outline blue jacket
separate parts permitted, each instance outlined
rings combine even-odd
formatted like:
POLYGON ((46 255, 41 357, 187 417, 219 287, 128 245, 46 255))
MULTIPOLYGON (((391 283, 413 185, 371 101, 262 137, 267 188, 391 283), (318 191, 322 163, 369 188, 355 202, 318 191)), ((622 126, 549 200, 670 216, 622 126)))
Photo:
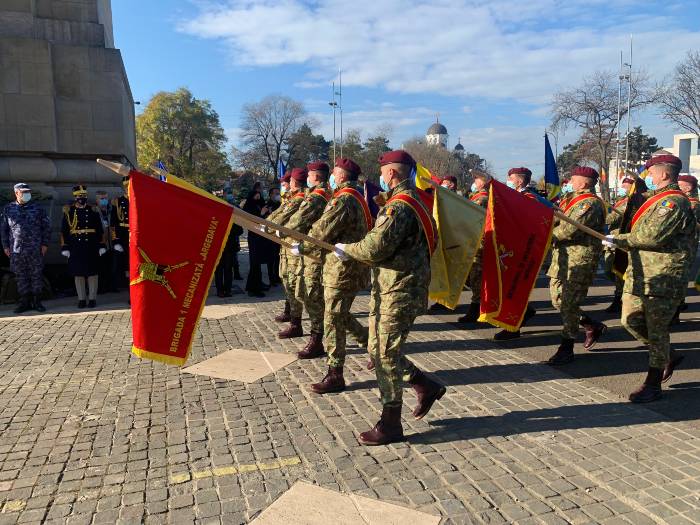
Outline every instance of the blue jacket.
POLYGON ((12 253, 21 253, 25 251, 37 251, 41 245, 48 246, 50 238, 50 222, 46 212, 35 203, 31 202, 21 205, 16 202, 6 205, 2 213, 2 219, 0 225, 0 233, 3 249, 10 249, 12 253))

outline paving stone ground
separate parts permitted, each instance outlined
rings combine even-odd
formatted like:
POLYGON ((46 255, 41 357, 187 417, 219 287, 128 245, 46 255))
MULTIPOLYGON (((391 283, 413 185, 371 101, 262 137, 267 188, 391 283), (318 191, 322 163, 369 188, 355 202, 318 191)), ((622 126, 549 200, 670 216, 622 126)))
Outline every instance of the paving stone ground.
MULTIPOLYGON (((629 523, 700 523, 700 428, 697 420, 673 421, 645 407, 634 406, 604 389, 528 360, 516 351, 495 348, 428 315, 420 318, 405 347, 412 360, 448 384, 448 393, 423 421, 414 421, 409 412, 416 400, 410 388, 405 390, 404 424, 408 442, 370 449, 357 444, 356 435, 374 425, 381 409, 373 374, 364 370, 366 356, 361 348, 351 348, 346 372, 347 392, 317 397, 307 387, 325 374, 324 361, 298 361, 255 383, 247 384, 182 373, 179 369, 131 357, 129 311, 0 319, 0 523, 248 523, 299 479, 331 489, 388 501, 443 517, 443 523, 629 523)), ((281 306, 279 291, 241 315, 202 320, 189 364, 194 364, 234 347, 287 353, 299 350, 307 340, 277 341, 278 326, 272 319, 281 306)), ((367 297, 362 295, 354 305, 361 322, 366 322, 367 297)), ((231 304, 251 306, 246 296, 236 296, 231 304)))

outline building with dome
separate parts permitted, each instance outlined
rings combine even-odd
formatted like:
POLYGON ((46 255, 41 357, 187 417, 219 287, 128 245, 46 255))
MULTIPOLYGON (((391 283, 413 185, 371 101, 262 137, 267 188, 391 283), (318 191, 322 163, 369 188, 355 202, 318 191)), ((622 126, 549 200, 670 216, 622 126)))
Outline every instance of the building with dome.
POLYGON ((436 122, 429 127, 427 131, 425 136, 426 144, 431 145, 440 146, 447 149, 449 136, 446 128, 444 125, 440 124, 438 119, 436 117, 436 122))
POLYGON ((463 145, 461 143, 461 137, 460 137, 457 144, 455 145, 454 150, 454 154, 459 157, 463 158, 465 154, 465 149, 463 145))

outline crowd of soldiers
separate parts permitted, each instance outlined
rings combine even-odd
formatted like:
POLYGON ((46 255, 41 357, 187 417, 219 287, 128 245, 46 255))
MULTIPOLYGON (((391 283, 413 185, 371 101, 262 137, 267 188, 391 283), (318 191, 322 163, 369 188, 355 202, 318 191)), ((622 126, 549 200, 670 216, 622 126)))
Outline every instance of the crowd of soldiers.
MULTIPOLYGON (((73 277, 78 299, 78 308, 95 308, 100 274, 106 277, 105 291, 115 291, 119 273, 128 279, 129 212, 128 177, 123 177, 122 182, 123 193, 110 202, 105 191, 97 191, 95 205, 89 205, 87 187, 83 185, 73 187, 73 202, 64 206, 60 234, 60 252, 67 260, 67 272, 73 277), (108 250, 112 256, 105 261, 108 250)), ((44 257, 48 249, 51 230, 49 218, 44 210, 33 200, 30 186, 24 182, 14 185, 15 199, 3 209, 0 225, 0 233, 4 251, 10 262, 10 270, 14 273, 19 299, 15 313, 22 313, 32 309, 41 312, 46 310, 40 300, 44 287, 43 271, 44 257)))
MULTIPOLYGON (((380 445, 404 439, 401 421, 402 381, 411 384, 418 398, 413 416, 420 420, 445 393, 445 387, 417 368, 401 351, 416 317, 426 311, 430 278, 430 259, 436 228, 431 215, 410 180, 416 163, 406 151, 396 150, 379 157, 382 192, 374 201, 382 207, 374 223, 358 182, 360 167, 350 158, 338 158, 332 170, 323 162, 313 162, 305 168, 295 168, 281 180, 283 204, 268 220, 336 246, 333 253, 325 253, 314 244, 293 241, 281 254, 280 269, 286 298, 285 309, 275 320, 290 324, 278 334, 281 339, 304 336, 301 319, 305 307, 312 328, 307 346, 297 354, 300 359, 327 358, 327 374, 310 388, 319 395, 345 390, 343 372, 348 332, 369 354, 368 369, 375 369, 383 408, 379 423, 359 436, 361 444, 380 445), (364 328, 350 312, 354 298, 370 284, 369 328, 364 328)), ((670 348, 670 325, 682 307, 697 248, 700 219, 696 178, 680 174, 681 160, 672 155, 660 155, 647 161, 646 200, 633 216, 630 228, 620 232, 620 222, 634 178, 624 178, 614 212, 594 191, 600 175, 592 167, 576 166, 557 205, 561 212, 578 223, 606 236, 604 242, 568 222, 556 219, 552 233, 551 263, 548 269, 552 305, 562 316, 561 344, 546 363, 555 367, 573 362, 575 342, 581 328, 585 331, 584 349, 591 350, 608 328, 581 310, 603 254, 609 272, 614 249, 625 250, 630 261, 625 275, 614 277, 616 294, 608 312, 620 312, 622 324, 631 335, 649 347, 649 366, 646 379, 629 397, 632 402, 651 402, 661 397, 661 384, 669 379, 684 357, 670 348)), ((466 281, 473 296, 461 323, 476 323, 479 317, 482 267, 479 251, 466 281)), ((508 187, 531 199, 542 199, 531 187, 531 170, 522 166, 508 171, 508 187)), ((492 177, 475 169, 469 200, 486 208, 492 177)), ((496 341, 520 337, 520 332, 503 331, 496 334, 496 341)), ((457 180, 446 176, 440 185, 454 191, 457 180)), ((537 314, 529 305, 523 319, 523 325, 537 314)))

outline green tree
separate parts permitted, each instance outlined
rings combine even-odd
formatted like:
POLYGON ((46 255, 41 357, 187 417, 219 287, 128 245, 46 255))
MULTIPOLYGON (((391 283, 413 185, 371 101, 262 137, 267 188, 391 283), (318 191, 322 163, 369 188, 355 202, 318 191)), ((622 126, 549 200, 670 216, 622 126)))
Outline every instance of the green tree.
POLYGON ((369 138, 364 142, 362 154, 358 161, 366 178, 374 183, 378 183, 380 173, 378 159, 385 152, 390 151, 389 140, 381 131, 378 135, 369 138))
POLYGON ((326 141, 322 134, 314 134, 308 123, 304 123, 297 131, 290 135, 288 142, 288 149, 289 157, 286 164, 293 167, 300 167, 317 160, 323 160, 327 161, 329 157, 329 149, 331 142, 326 141))
POLYGON ((649 159, 655 151, 659 149, 658 143, 656 138, 643 133, 641 126, 637 126, 629 133, 629 160, 633 166, 649 159))
POLYGON ((230 169, 225 152, 226 137, 220 123, 218 114, 213 109, 209 101, 195 98, 187 88, 180 88, 174 92, 159 92, 150 100, 143 113, 137 117, 136 122, 138 157, 142 166, 151 166, 159 160, 163 162, 169 171, 209 191, 218 188, 224 179, 230 175, 230 169))

